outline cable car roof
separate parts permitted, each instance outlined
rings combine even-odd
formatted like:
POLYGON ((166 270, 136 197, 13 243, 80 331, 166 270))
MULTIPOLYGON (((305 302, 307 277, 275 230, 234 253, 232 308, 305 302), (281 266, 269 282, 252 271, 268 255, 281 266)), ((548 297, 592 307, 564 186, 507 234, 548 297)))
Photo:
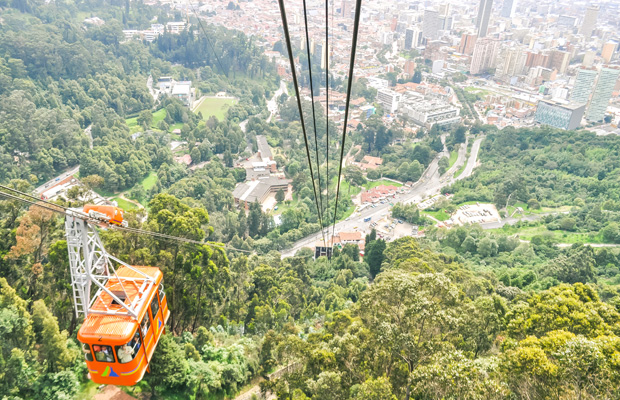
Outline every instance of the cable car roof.
POLYGON ((132 267, 146 274, 154 279, 154 284, 150 287, 145 285, 146 289, 141 294, 139 290, 143 289, 144 277, 137 272, 123 266, 116 271, 120 281, 114 277, 110 278, 105 287, 114 292, 120 292, 123 288, 127 296, 125 302, 131 304, 136 302, 138 316, 137 320, 124 312, 124 308, 119 305, 113 303, 112 296, 102 291, 90 309, 88 315, 78 333, 78 338, 81 342, 119 345, 127 343, 131 338, 150 305, 150 299, 158 287, 163 275, 157 267, 132 267))

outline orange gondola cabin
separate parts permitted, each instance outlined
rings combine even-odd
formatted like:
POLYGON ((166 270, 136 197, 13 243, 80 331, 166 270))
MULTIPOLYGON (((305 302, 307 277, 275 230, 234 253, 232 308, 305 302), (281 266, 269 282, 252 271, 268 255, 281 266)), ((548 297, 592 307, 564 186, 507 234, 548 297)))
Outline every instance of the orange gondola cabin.
POLYGON ((170 315, 162 281, 163 275, 158 267, 130 266, 106 252, 95 228, 107 224, 123 225, 123 217, 117 206, 104 209, 96 206, 96 212, 109 214, 106 218, 93 213, 93 206, 85 206, 83 210, 68 213, 65 221, 68 243, 75 308, 77 316, 84 315, 84 321, 78 332, 77 337, 81 344, 91 380, 96 383, 130 386, 138 383, 149 369, 149 364, 170 315), (113 262, 120 264, 115 270, 113 262))
POLYGON ((111 278, 106 286, 122 300, 131 304, 139 303, 138 318, 124 315, 111 315, 110 311, 123 311, 122 307, 106 292, 102 292, 95 301, 79 331, 77 336, 82 345, 91 380, 99 384, 134 385, 143 378, 158 342, 165 329, 165 325, 170 315, 167 305, 167 300, 163 289, 161 271, 155 267, 133 267, 155 279, 150 291, 141 292, 142 282, 139 275, 129 268, 122 267, 117 270, 117 278, 111 278), (127 297, 123 298, 126 292, 127 297))

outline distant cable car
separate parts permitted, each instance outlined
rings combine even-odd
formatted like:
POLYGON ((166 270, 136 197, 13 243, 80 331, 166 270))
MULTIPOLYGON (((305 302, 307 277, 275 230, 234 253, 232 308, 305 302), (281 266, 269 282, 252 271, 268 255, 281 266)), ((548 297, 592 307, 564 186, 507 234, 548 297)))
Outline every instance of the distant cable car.
POLYGON ((89 215, 89 217, 100 220, 117 225, 122 226, 127 226, 127 224, 124 220, 124 212, 121 208, 113 206, 89 205, 84 205, 83 212, 89 215))
POLYGON ((162 282, 164 274, 156 267, 131 266, 106 252, 94 225, 104 226, 108 224, 125 225, 122 209, 117 207, 87 205, 82 210, 72 209, 67 211, 65 223, 76 315, 85 317, 77 336, 81 344, 91 380, 98 384, 134 385, 140 381, 149 369, 149 364, 170 315, 162 282), (115 270, 114 263, 120 266, 115 270))

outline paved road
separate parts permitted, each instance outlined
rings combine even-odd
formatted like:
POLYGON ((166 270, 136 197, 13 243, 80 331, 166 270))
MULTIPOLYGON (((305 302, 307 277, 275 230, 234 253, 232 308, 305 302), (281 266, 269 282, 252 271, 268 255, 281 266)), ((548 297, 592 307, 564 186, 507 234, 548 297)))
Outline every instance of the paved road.
POLYGON ((468 138, 466 142, 459 145, 457 161, 456 159, 455 163, 446 171, 445 176, 451 176, 465 163, 466 159, 467 141, 470 139, 468 138))
POLYGON ((76 174, 79 170, 80 166, 79 165, 75 167, 44 183, 40 186, 36 188, 34 192, 37 194, 40 194, 46 190, 50 187, 55 183, 69 176, 76 174))
POLYGON ((511 217, 505 218, 501 221, 497 222, 491 222, 487 223, 479 224, 483 229, 497 229, 502 228, 505 224, 513 225, 518 222, 522 221, 527 222, 536 220, 548 215, 563 214, 567 214, 570 212, 549 212, 547 213, 533 214, 525 216, 517 217, 519 218, 511 217))
POLYGON ((472 146, 470 157, 467 162, 466 168, 464 169, 463 173, 456 178, 456 180, 461 180, 471 176, 472 173, 477 164, 477 159, 481 144, 482 141, 480 137, 479 139, 475 140, 472 146))
MULTIPOLYGON (((269 123, 272 117, 277 113, 278 109, 278 105, 277 100, 279 96, 283 93, 288 93, 287 88, 285 82, 281 80, 279 89, 275 92, 273 97, 267 102, 267 107, 270 113, 266 120, 269 123)), ((253 155, 253 148, 251 140, 246 136, 247 145, 245 151, 253 155)), ((246 134, 246 128, 248 121, 248 119, 240 122, 239 125, 242 131, 246 134)))
POLYGON ((266 122, 269 123, 278 110, 278 105, 277 101, 280 96, 284 93, 288 94, 287 86, 285 81, 281 80, 279 89, 275 92, 273 97, 268 101, 267 106, 270 113, 269 117, 268 117, 266 122))
MULTIPOLYGON (((393 203, 400 202, 405 204, 418 203, 427 197, 440 193, 443 187, 451 185, 454 181, 454 179, 445 175, 440 179, 438 168, 438 160, 447 154, 444 149, 431 163, 422 176, 407 193, 401 194, 397 194, 395 198, 390 200, 393 203)), ((371 223, 384 217, 390 214, 390 206, 387 202, 386 204, 377 204, 377 208, 367 208, 361 211, 357 211, 346 220, 336 224, 335 232, 348 231, 361 231, 362 233, 369 232, 371 223), (367 222, 363 222, 364 219, 370 217, 371 221, 367 222)), ((306 237, 294 243, 292 247, 282 251, 282 257, 288 257, 292 256, 299 250, 304 247, 314 247, 314 243, 323 238, 320 232, 306 237)), ((476 139, 472 147, 472 151, 466 168, 461 176, 468 176, 472 173, 483 136, 476 139)), ((329 230, 330 234, 332 230, 330 226, 329 230)))

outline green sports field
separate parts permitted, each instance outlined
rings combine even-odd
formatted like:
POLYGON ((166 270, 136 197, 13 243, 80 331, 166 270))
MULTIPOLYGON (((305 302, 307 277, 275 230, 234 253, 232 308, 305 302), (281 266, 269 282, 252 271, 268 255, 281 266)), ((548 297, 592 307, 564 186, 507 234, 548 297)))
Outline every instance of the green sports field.
POLYGON ((208 97, 203 99, 196 109, 193 111, 196 113, 201 112, 204 120, 208 120, 211 116, 215 116, 218 120, 223 121, 225 117, 227 110, 233 105, 237 103, 237 99, 223 98, 212 97, 208 97))

